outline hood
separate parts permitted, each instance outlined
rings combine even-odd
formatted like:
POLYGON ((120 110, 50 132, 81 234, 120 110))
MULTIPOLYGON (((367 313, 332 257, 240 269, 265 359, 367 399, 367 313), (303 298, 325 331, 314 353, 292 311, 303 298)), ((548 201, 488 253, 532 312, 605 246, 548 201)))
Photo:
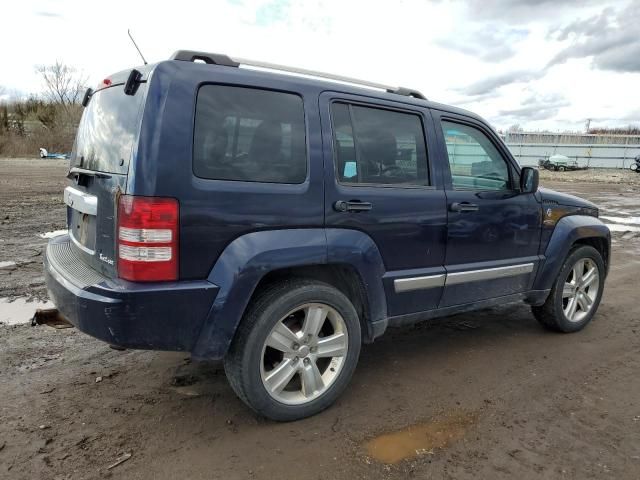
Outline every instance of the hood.
POLYGON ((585 199, 572 195, 555 191, 541 186, 538 190, 541 196, 543 204, 553 204, 574 207, 592 209, 597 210, 597 205, 585 199))

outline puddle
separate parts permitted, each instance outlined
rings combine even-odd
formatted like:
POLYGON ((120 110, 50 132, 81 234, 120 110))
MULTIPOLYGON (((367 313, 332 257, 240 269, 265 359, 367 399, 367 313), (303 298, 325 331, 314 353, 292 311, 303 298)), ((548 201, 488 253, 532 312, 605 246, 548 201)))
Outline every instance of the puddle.
POLYGON ((66 230, 59 230, 47 232, 37 235, 41 238, 48 239, 56 237, 67 233, 69 231, 65 229, 66 230))
POLYGON ((38 309, 54 308, 54 305, 50 302, 42 302, 36 301, 28 302, 23 298, 18 298, 11 302, 6 298, 0 298, 0 323, 7 325, 13 325, 29 323, 37 308, 38 309))
POLYGON ((433 454, 435 449, 441 449, 464 437, 467 429, 477 421, 477 414, 459 413, 429 422, 413 425, 401 430, 381 435, 369 441, 366 445, 367 454, 379 462, 387 464, 394 464, 404 460, 414 458, 422 455, 433 454))

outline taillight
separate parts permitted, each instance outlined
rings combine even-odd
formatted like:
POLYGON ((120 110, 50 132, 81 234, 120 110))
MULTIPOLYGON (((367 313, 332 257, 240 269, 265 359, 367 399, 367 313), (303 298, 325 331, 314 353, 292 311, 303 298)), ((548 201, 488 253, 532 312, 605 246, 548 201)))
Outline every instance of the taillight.
POLYGON ((118 274, 120 278, 133 281, 169 281, 178 279, 178 241, 179 205, 176 199, 168 198, 122 195, 119 200, 117 221, 118 229, 118 274))

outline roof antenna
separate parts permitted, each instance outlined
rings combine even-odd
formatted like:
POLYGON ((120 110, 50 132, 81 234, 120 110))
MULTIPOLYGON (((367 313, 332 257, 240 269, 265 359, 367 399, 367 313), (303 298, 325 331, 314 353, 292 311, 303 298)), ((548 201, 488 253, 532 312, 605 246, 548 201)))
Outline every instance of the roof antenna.
POLYGON ((129 29, 127 31, 128 35, 135 47, 142 59, 145 65, 147 65, 148 62, 146 60, 143 55, 132 36, 129 29))

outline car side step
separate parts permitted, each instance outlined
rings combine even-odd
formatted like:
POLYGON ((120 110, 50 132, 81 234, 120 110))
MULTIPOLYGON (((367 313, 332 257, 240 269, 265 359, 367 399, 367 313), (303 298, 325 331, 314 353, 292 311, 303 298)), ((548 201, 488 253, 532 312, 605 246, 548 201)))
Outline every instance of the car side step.
POLYGON ((42 325, 46 325, 58 329, 71 328, 75 327, 56 309, 37 309, 31 321, 31 326, 42 325))

